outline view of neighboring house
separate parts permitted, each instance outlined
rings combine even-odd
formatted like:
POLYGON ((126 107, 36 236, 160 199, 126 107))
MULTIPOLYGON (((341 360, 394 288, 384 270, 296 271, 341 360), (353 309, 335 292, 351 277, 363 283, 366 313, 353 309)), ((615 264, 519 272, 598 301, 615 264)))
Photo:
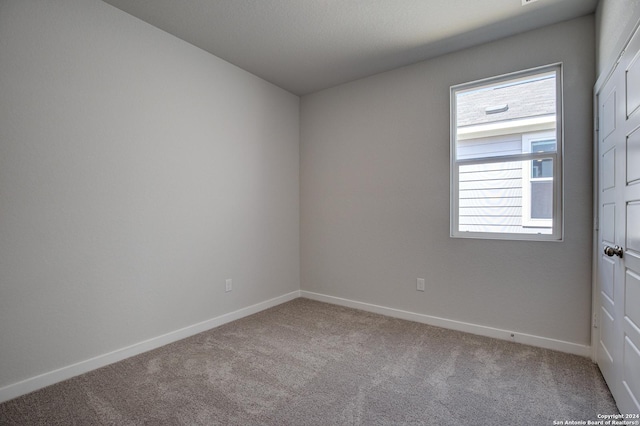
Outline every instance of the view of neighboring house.
POLYGON ((544 72, 540 74, 500 81, 492 84, 460 89, 455 92, 456 123, 455 161, 458 165, 458 189, 457 194, 458 232, 480 232, 530 234, 548 234, 552 232, 554 204, 554 173, 554 160, 557 156, 558 146, 556 139, 556 72, 544 72), (533 153, 549 153, 549 158, 538 156, 531 158, 533 153))

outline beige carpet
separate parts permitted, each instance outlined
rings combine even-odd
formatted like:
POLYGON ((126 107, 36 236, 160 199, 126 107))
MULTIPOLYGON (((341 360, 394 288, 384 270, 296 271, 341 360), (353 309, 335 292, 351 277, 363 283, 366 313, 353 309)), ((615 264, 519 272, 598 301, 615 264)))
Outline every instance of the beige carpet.
POLYGON ((0 405, 0 425, 402 425, 552 425, 554 420, 595 420, 597 414, 618 413, 613 400, 596 366, 585 358, 508 342, 461 333, 303 299, 297 299, 277 307, 49 387, 0 405))

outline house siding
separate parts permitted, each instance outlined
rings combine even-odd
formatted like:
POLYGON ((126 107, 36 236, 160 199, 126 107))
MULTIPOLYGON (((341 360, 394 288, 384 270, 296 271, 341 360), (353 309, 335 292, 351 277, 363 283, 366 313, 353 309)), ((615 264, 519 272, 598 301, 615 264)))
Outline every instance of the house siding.
POLYGON ((464 232, 522 232, 522 163, 515 161, 484 164, 470 165, 461 165, 459 173, 459 231, 464 232))

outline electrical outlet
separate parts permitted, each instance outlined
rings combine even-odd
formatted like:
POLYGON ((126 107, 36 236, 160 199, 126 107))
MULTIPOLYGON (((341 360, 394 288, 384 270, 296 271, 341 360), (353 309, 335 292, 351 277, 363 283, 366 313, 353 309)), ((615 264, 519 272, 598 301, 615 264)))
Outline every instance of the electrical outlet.
POLYGON ((417 291, 425 291, 425 279, 423 278, 417 278, 417 291))
POLYGON ((225 292, 229 292, 232 291, 232 279, 226 279, 225 284, 225 292))

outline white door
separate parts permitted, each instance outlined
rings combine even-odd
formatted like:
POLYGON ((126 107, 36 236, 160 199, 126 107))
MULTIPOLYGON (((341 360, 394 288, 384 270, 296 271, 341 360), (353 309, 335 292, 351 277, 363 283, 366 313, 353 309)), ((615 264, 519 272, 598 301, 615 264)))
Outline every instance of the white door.
POLYGON ((598 194, 599 224, 598 304, 599 341, 595 343, 597 347, 597 362, 622 413, 640 413, 640 31, 631 40, 613 73, 597 94, 599 127, 598 136, 599 183, 598 194))

